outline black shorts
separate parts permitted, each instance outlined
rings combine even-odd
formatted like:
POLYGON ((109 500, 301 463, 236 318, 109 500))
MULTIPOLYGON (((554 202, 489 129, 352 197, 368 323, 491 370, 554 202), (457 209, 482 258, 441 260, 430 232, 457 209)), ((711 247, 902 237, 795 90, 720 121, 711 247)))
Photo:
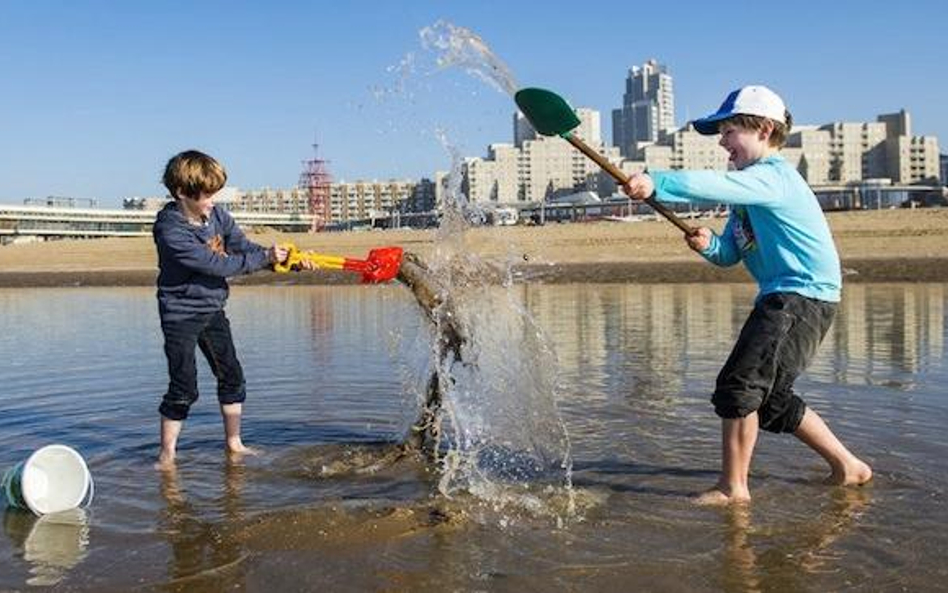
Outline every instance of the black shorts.
POLYGON ((807 405, 793 392, 793 383, 809 364, 835 317, 838 304, 813 299, 790 293, 775 293, 767 295, 759 300, 742 328, 739 338, 718 377, 712 401, 717 415, 723 418, 743 418, 754 411, 758 412, 760 428, 772 432, 795 432, 802 419, 807 405))

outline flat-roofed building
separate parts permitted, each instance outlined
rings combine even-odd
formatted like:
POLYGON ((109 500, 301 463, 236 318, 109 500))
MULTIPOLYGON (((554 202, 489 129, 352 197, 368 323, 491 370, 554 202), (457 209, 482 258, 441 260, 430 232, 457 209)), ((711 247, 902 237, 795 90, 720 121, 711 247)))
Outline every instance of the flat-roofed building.
POLYGON ((521 154, 521 150, 512 145, 503 143, 489 145, 487 158, 467 158, 464 162, 464 172, 462 190, 470 201, 478 203, 506 203, 519 201, 521 154))
POLYGON ((940 184, 939 157, 939 150, 937 138, 930 136, 900 136, 887 141, 886 150, 888 165, 888 175, 895 183, 912 184, 940 184))
POLYGON ((703 135, 698 133, 690 125, 673 132, 663 134, 659 142, 642 146, 639 151, 640 159, 648 169, 659 170, 663 169, 716 170, 723 170, 727 168, 728 154, 719 144, 719 137, 715 135, 703 135))
POLYGON ((863 179, 886 177, 885 154, 886 124, 879 122, 833 122, 822 126, 818 129, 829 132, 829 163, 828 182, 833 183, 842 183, 857 182, 863 179))
MULTIPOLYGON (((912 136, 910 115, 903 110, 897 113, 879 115, 876 122, 834 122, 822 125, 798 125, 793 127, 781 154, 798 169, 811 186, 837 186, 860 183, 866 180, 889 179, 892 183, 934 185, 945 178, 940 169, 938 139, 932 136, 912 136)), ((718 145, 718 136, 702 136, 688 126, 675 132, 663 134, 658 142, 640 144, 635 161, 641 165, 629 165, 624 168, 673 169, 727 169, 727 154, 718 145)))
MULTIPOLYGON (((519 114, 514 114, 514 144, 493 144, 489 146, 487 158, 475 157, 465 159, 462 168, 463 179, 462 190, 471 203, 489 203, 510 204, 541 201, 565 191, 599 191, 600 176, 598 166, 562 138, 538 136, 528 121, 519 114)), ((615 162, 619 161, 618 149, 604 146, 601 137, 601 120, 599 112, 588 108, 577 108, 576 113, 580 123, 573 133, 591 147, 615 162)))
POLYGON ((291 213, 308 213, 309 207, 307 189, 296 187, 285 189, 276 189, 267 187, 255 190, 235 191, 232 197, 219 200, 226 203, 231 211, 270 213, 284 212, 291 213))
POLYGON ((381 181, 374 180, 349 182, 342 181, 330 184, 330 216, 329 223, 337 223, 388 216, 399 209, 400 204, 412 197, 416 182, 395 180, 381 181))
POLYGON ((786 147, 781 151, 785 158, 798 169, 805 179, 812 185, 820 185, 829 183, 831 140, 830 133, 815 126, 794 126, 788 138, 786 147))

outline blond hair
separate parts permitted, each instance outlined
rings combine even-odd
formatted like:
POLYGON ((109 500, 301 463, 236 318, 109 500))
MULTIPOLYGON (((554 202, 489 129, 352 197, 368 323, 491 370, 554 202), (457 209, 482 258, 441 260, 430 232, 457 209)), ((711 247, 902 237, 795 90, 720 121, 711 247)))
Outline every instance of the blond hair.
POLYGON ((182 197, 196 199, 205 194, 214 194, 224 187, 228 178, 223 166, 215 158, 196 150, 189 150, 180 153, 171 158, 166 165, 162 181, 165 186, 175 199, 182 197))
POLYGON ((759 131, 763 129, 768 121, 773 124, 773 130, 769 139, 769 145, 778 148, 784 148, 792 126, 792 116, 788 110, 785 110, 785 116, 786 123, 777 121, 766 117, 746 114, 737 114, 724 120, 731 123, 737 127, 749 130, 759 131))

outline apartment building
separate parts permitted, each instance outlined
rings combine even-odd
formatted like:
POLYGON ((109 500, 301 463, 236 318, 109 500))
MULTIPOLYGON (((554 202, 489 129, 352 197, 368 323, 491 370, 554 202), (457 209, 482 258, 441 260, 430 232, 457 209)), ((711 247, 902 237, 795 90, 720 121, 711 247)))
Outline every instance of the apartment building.
POLYGON ((929 136, 901 136, 887 141, 886 151, 888 170, 888 176, 894 183, 909 184, 926 184, 945 183, 946 178, 942 176, 939 165, 939 148, 936 137, 929 136))
POLYGON ((218 203, 223 203, 230 211, 265 213, 308 213, 308 194, 304 188, 293 187, 288 189, 277 189, 267 188, 241 191, 234 188, 225 188, 217 199, 218 203))
MULTIPOLYGON (((486 158, 475 157, 465 159, 462 168, 463 179, 462 190, 472 203, 497 203, 504 204, 541 201, 559 193, 587 190, 599 192, 600 177, 598 166, 561 138, 539 136, 522 114, 516 113, 513 119, 514 144, 491 144, 486 158)), ((577 108, 576 113, 581 122, 572 133, 612 160, 618 162, 620 153, 616 148, 604 147, 601 136, 601 118, 599 112, 588 108, 577 108)))
POLYGON ((643 146, 639 151, 646 167, 650 169, 727 169, 728 154, 719 144, 717 136, 708 136, 700 134, 688 126, 675 131, 663 133, 658 143, 643 146))
POLYGON ((387 180, 389 181, 371 181, 339 182, 331 184, 329 205, 330 217, 327 223, 347 222, 351 220, 361 220, 389 215, 399 209, 400 204, 408 200, 414 195, 416 183, 412 181, 387 180))
MULTIPOLYGON (((798 169, 811 186, 858 184, 866 180, 888 179, 897 184, 935 184, 939 178, 939 149, 936 137, 911 135, 910 115, 904 110, 897 113, 879 115, 876 122, 834 122, 822 125, 794 125, 782 155, 798 169)), ((626 169, 727 169, 727 155, 718 145, 717 136, 702 136, 688 126, 672 133, 663 134, 656 143, 639 145, 637 165, 627 164, 626 169)))

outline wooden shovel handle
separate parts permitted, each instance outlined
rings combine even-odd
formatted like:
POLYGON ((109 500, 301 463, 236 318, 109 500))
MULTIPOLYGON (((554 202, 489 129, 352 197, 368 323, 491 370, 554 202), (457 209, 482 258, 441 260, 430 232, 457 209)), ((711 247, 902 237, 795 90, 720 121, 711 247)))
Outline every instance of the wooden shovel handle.
MULTIPOLYGON (((595 162, 604 170, 617 180, 620 184, 625 185, 630 178, 598 152, 593 149, 575 135, 569 134, 562 137, 595 162)), ((695 233, 695 229, 683 221, 669 209, 654 199, 653 195, 643 201, 661 215, 674 224, 687 235, 691 235, 695 233)))

